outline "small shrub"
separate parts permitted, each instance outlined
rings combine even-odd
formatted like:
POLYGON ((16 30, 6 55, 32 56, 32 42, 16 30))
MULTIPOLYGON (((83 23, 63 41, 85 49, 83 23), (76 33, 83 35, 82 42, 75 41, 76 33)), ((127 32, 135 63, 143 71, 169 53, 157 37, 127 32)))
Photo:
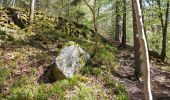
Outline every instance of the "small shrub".
POLYGON ((95 68, 94 67, 93 72, 94 75, 98 75, 102 72, 101 68, 95 68))
POLYGON ((116 98, 114 99, 119 100, 128 100, 128 94, 124 85, 112 80, 110 80, 108 79, 105 84, 106 89, 107 88, 110 88, 112 90, 109 92, 114 92, 112 93, 116 95, 116 98))
POLYGON ((93 100, 94 98, 93 94, 92 96, 93 90, 93 88, 91 87, 84 86, 86 85, 82 83, 83 84, 78 85, 80 86, 80 91, 78 91, 77 95, 80 100, 93 100))
POLYGON ((85 66, 81 69, 81 73, 84 75, 98 75, 102 72, 102 68, 99 68, 98 66, 98 68, 90 66, 85 66))
POLYGON ((80 78, 80 76, 75 76, 77 75, 74 76, 71 78, 58 81, 54 84, 53 91, 55 93, 62 98, 64 98, 64 94, 67 89, 71 89, 69 90, 73 89, 74 86, 77 85, 78 82, 80 78))
POLYGON ((161 36, 161 34, 159 33, 153 33, 153 34, 148 36, 148 39, 149 43, 148 41, 150 49, 152 49, 154 51, 160 52, 161 48, 161 44, 162 45, 160 40, 161 36))
POLYGON ((32 78, 31 78, 27 76, 22 76, 20 77, 14 81, 13 86, 14 87, 16 87, 24 85, 31 84, 33 82, 32 78))
POLYGON ((91 75, 93 72, 93 68, 90 66, 84 66, 81 70, 81 72, 84 76, 84 74, 89 75, 91 75))
POLYGON ((102 47, 101 47, 98 52, 97 55, 95 55, 93 59, 91 59, 92 66, 97 67, 105 66, 108 67, 114 67, 115 63, 117 62, 115 58, 116 58, 113 54, 113 52, 106 48, 102 47))
POLYGON ((12 100, 47 100, 50 95, 51 91, 50 88, 46 88, 48 87, 44 85, 40 86, 42 85, 35 85, 34 83, 30 83, 30 84, 18 86, 19 87, 13 87, 11 88, 11 92, 9 96, 8 95, 7 99, 12 100))
POLYGON ((7 38, 6 33, 5 31, 0 30, 0 40, 5 40, 7 38))

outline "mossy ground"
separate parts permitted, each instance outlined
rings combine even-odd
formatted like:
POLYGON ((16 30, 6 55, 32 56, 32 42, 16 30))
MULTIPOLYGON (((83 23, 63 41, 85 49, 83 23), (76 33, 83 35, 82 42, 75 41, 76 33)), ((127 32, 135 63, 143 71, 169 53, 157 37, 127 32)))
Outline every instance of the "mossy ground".
POLYGON ((69 40, 75 41, 83 48, 90 53, 93 48, 94 43, 90 41, 83 42, 87 40, 77 39, 73 37, 65 38, 59 37, 60 35, 56 35, 57 33, 53 36, 50 36, 54 34, 45 34, 45 36, 39 34, 27 36, 25 39, 17 39, 13 36, 14 40, 10 41, 9 42, 7 38, 2 44, 0 50, 0 57, 1 55, 0 64, 0 90, 1 88, 0 98, 6 99, 17 100, 27 100, 34 99, 32 100, 55 99, 60 99, 85 100, 90 99, 90 100, 118 98, 127 98, 127 94, 125 90, 123 85, 116 85, 120 84, 111 79, 112 73, 117 63, 114 53, 116 52, 116 49, 106 44, 106 49, 104 48, 105 44, 101 43, 101 48, 100 46, 99 54, 82 69, 80 75, 76 75, 72 78, 59 81, 52 83, 39 83, 38 81, 40 77, 43 73, 43 71, 52 61, 54 57, 56 57, 63 45, 65 43, 69 40), (94 65, 98 63, 98 66, 94 65), (119 90, 121 86, 122 90, 119 90), (115 91, 120 91, 116 93, 115 91))
MULTIPOLYGON (((118 64, 118 61, 116 56, 117 52, 117 48, 111 46, 105 43, 100 42, 99 53, 92 59, 91 59, 81 71, 79 75, 76 75, 69 79, 66 79, 59 81, 48 83, 43 82, 40 77, 43 75, 44 71, 49 65, 57 55, 65 43, 69 41, 73 41, 80 45, 84 49, 91 55, 93 52, 95 42, 90 39, 86 37, 81 36, 78 38, 74 35, 65 34, 62 30, 55 29, 55 25, 53 22, 49 23, 45 23, 50 20, 54 21, 53 18, 49 19, 40 14, 35 16, 39 16, 43 17, 42 22, 36 17, 36 21, 40 21, 38 24, 34 23, 31 31, 26 27, 20 30, 16 29, 16 32, 12 34, 8 33, 9 32, 0 31, 0 92, 0 98, 6 100, 6 99, 11 100, 40 100, 55 99, 53 100, 59 99, 64 100, 62 99, 81 100, 99 100, 97 99, 106 100, 110 99, 121 100, 125 100, 128 98, 125 86, 121 84, 112 78, 114 71, 118 64)), ((90 33, 87 29, 82 31, 84 35, 84 32, 90 33)))
MULTIPOLYGON (((56 57, 62 46, 66 41, 59 40, 56 38, 63 39, 58 37, 53 36, 52 38, 55 38, 55 41, 52 41, 52 39, 46 40, 51 36, 45 36, 44 37, 42 33, 42 37, 38 36, 38 38, 42 38, 40 40, 32 38, 37 35, 29 36, 23 40, 16 40, 14 36, 14 41, 5 40, 5 43, 3 43, 0 52, 1 57, 0 62, 0 73, 1 71, 0 86, 1 90, 0 97, 4 99, 19 100, 28 100, 33 99, 37 100, 42 99, 70 99, 77 100, 81 99, 85 100, 88 99, 92 100, 101 99, 105 99, 121 97, 126 98, 126 93, 124 89, 120 90, 120 87, 124 88, 124 85, 115 85, 120 83, 118 83, 110 78, 112 76, 107 76, 108 70, 110 75, 112 75, 112 71, 117 63, 115 59, 113 51, 102 49, 105 48, 101 45, 100 51, 98 57, 92 60, 98 64, 101 64, 101 66, 97 66, 89 64, 82 69, 80 75, 76 75, 72 78, 59 81, 52 83, 38 83, 39 78, 43 73, 43 69, 49 65, 52 61, 54 56, 56 57), (113 86, 108 87, 104 85, 110 84, 113 86), (116 88, 116 92, 117 91, 121 91, 116 94, 114 92, 116 88), (97 58, 100 59, 100 61, 97 61, 97 58), (108 89, 108 91, 105 90, 108 89)), ((91 51, 90 48, 92 49, 94 43, 90 41, 88 42, 84 42, 76 39, 77 43, 80 43, 81 47, 88 51, 91 51), (81 41, 82 43, 84 45, 81 45, 81 41)), ((73 38, 69 39, 73 41, 73 38)))
MULTIPOLYGON (((143 91, 141 82, 133 80, 133 77, 128 76, 132 74, 131 69, 133 70, 134 61, 134 57, 131 49, 118 49, 112 45, 105 43, 104 40, 100 39, 99 46, 99 52, 92 58, 88 62, 80 71, 80 73, 75 75, 71 78, 58 81, 52 81, 45 77, 44 74, 46 70, 51 63, 57 56, 64 44, 69 41, 73 41, 78 44, 91 55, 95 54, 94 53, 95 37, 94 31, 86 26, 65 19, 60 17, 44 16, 43 13, 35 12, 35 17, 34 22, 31 27, 28 24, 28 11, 20 9, 0 8, 0 100, 66 100, 109 100, 126 100, 130 97, 134 98, 143 99, 144 95, 138 91, 143 91), (20 19, 15 19, 10 16, 20 12, 20 19), (126 86, 122 85, 126 83, 126 86), (136 90, 138 92, 133 92, 136 90)), ((167 71, 170 71, 168 64, 164 65, 159 65, 153 61, 151 69, 152 87, 153 97, 158 99, 163 97, 167 98, 170 92, 169 89, 169 80, 168 82, 169 74, 167 71), (156 97, 156 95, 160 90, 161 91, 156 97), (165 80, 161 80, 162 76, 165 80), (161 69, 167 70, 163 71, 161 69)), ((152 48, 155 50, 159 49, 156 40, 151 39, 154 45, 152 48)), ((111 39, 110 43, 113 41, 111 39)))

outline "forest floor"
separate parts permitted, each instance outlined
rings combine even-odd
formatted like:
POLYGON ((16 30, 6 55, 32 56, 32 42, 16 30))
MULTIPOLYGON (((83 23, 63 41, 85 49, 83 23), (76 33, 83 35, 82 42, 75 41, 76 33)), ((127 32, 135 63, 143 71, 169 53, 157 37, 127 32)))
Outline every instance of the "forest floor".
MULTIPOLYGON (((131 100, 144 100, 143 87, 142 81, 137 80, 133 77, 134 69, 134 56, 132 48, 128 49, 122 49, 115 46, 101 43, 100 47, 99 54, 94 61, 96 63, 89 66, 85 66, 79 75, 72 78, 61 81, 51 83, 45 75, 44 80, 43 77, 44 73, 51 62, 57 55, 63 45, 62 41, 65 41, 66 38, 71 41, 75 41, 81 45, 84 49, 90 52, 93 46, 93 42, 85 42, 81 39, 65 37, 61 38, 58 33, 54 34, 50 34, 45 33, 40 35, 32 35, 24 40, 20 39, 13 40, 9 35, 5 43, 2 44, 0 50, 1 60, 0 58, 1 74, 0 92, 0 97, 8 99, 13 98, 18 99, 23 99, 30 100, 28 99, 50 98, 52 99, 71 98, 74 100, 82 99, 85 100, 89 98, 93 99, 97 99, 101 98, 105 100, 111 100, 116 98, 116 100, 127 100, 127 97, 131 100), (111 68, 106 67, 113 63, 111 68), (125 95, 128 91, 128 96, 125 95), (97 89, 96 92, 92 90, 97 89), (45 88, 48 87, 48 89, 45 88), (34 92, 34 94, 31 93, 34 92)), ((151 58, 151 75, 152 91, 154 100, 170 100, 170 74, 167 68, 169 68, 169 65, 165 65, 158 63, 151 58)), ((16 36, 22 36, 21 34, 16 36)))
MULTIPOLYGON (((51 82, 48 77, 48 67, 58 54, 66 42, 73 41, 80 45, 81 47, 91 55, 92 54, 95 43, 93 40, 93 35, 91 36, 92 31, 83 26, 61 18, 57 19, 61 22, 56 25, 57 22, 50 22, 51 16, 50 18, 37 15, 35 24, 33 27, 33 32, 29 32, 27 27, 23 29, 18 29, 18 26, 14 24, 17 28, 15 29, 8 23, 5 21, 12 18, 4 19, 4 16, 0 16, 4 21, 5 25, 13 28, 7 28, 6 32, 0 30, 0 99, 5 100, 48 100, 46 99, 55 100, 98 100, 128 100, 128 98, 131 100, 143 100, 144 98, 142 81, 135 80, 133 76, 134 70, 134 58, 133 49, 121 49, 112 44, 117 44, 116 42, 112 43, 105 43, 109 41, 100 40, 99 52, 98 55, 88 61, 91 62, 82 68, 79 75, 76 75, 69 79, 65 79, 60 81, 51 82), (72 32, 69 33, 67 29, 68 28, 67 24, 73 27, 72 32), (62 27, 55 28, 58 24, 59 27, 62 22, 62 26, 62 27), (92 39, 87 40, 87 37, 91 37, 92 39), (81 35, 85 33, 85 36, 81 35), (77 28, 82 27, 84 28, 77 28)), ((170 65, 164 65, 156 62, 155 60, 151 59, 151 75, 152 91, 154 100, 170 100, 170 65)), ((4 15, 5 11, 1 9, 2 15, 4 15)))
POLYGON ((113 79, 114 75, 112 74, 114 69, 118 66, 118 61, 116 56, 117 48, 112 46, 105 43, 100 43, 99 55, 89 62, 94 63, 84 66, 79 75, 76 75, 71 78, 53 82, 48 78, 48 67, 58 54, 66 42, 73 41, 77 43, 84 49, 89 53, 93 51, 92 50, 94 45, 94 41, 88 41, 84 39, 75 38, 70 36, 62 35, 56 30, 50 31, 43 33, 32 33, 27 36, 24 34, 20 34, 19 31, 8 33, 10 32, 4 33, 2 32, 5 39, 2 40, 0 47, 0 99, 9 100, 48 100, 46 99, 55 100, 85 100, 89 99, 90 100, 99 100, 97 99, 106 100, 127 100, 127 93, 124 85, 113 79))
MULTIPOLYGON (((122 50, 124 49, 120 50, 118 55, 117 55, 119 59, 120 63, 120 67, 117 69, 115 77, 120 82, 126 85, 129 96, 131 100, 144 100, 143 86, 142 81, 138 80, 135 80, 134 76, 133 78, 134 68, 134 55, 132 50, 122 50)), ((163 65, 158 63, 153 60, 150 61, 151 67, 151 85, 153 97, 154 100, 170 100, 170 73, 167 71, 163 70, 163 65)))

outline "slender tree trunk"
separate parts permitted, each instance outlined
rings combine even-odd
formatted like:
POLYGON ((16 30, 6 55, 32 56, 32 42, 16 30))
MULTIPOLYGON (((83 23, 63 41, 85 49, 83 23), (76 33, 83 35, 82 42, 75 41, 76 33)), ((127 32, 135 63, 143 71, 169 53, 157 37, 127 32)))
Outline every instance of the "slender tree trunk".
POLYGON ((93 22, 94 32, 96 36, 95 35, 96 40, 95 38, 95 44, 94 55, 98 53, 98 51, 99 47, 98 49, 99 41, 99 34, 97 29, 96 18, 96 6, 97 0, 94 0, 93 7, 90 6, 86 0, 84 0, 84 1, 91 11, 92 13, 93 18, 93 22))
POLYGON ((115 8, 116 16, 116 24, 115 28, 116 26, 115 30, 116 28, 115 35, 115 41, 119 41, 117 42, 121 43, 121 38, 122 40, 121 35, 122 37, 122 32, 121 19, 120 7, 120 3, 122 3, 118 0, 116 0, 116 10, 115 8))
POLYGON ((79 22, 79 18, 77 16, 76 20, 78 24, 79 22))
POLYGON ((99 43, 98 45, 99 41, 99 36, 97 28, 96 14, 96 5, 97 1, 95 0, 94 0, 93 9, 93 18, 94 28, 96 36, 95 47, 95 51, 93 52, 98 53, 98 47, 99 43))
MULTIPOLYGON (((62 17, 63 12, 63 8, 60 8, 59 15, 59 17, 62 17)), ((63 7, 64 3, 64 0, 61 0, 60 6, 61 4, 63 7)))
POLYGON ((69 19, 70 13, 70 0, 68 0, 68 5, 67 10, 67 14, 66 14, 69 19))
POLYGON ((147 45, 146 38, 144 32, 144 28, 142 18, 140 5, 139 0, 132 0, 132 2, 134 2, 135 13, 136 15, 137 29, 139 34, 139 38, 140 42, 139 40, 140 45, 141 55, 142 60, 141 63, 144 70, 143 69, 144 83, 144 88, 145 100, 152 100, 151 86, 150 83, 150 69, 149 58, 147 45))
POLYGON ((167 30, 168 24, 169 10, 169 1, 167 1, 167 5, 165 18, 165 22, 164 23, 163 15, 161 7, 161 3, 160 0, 157 0, 157 4, 159 8, 159 15, 158 16, 161 22, 162 34, 163 39, 162 40, 162 45, 161 58, 162 61, 165 61, 166 55, 166 44, 167 30))
POLYGON ((3 0, 3 6, 7 7, 8 5, 8 4, 7 0, 3 0))
MULTIPOLYGON (((142 1, 144 0, 138 0, 140 1, 140 5, 142 12, 142 20, 144 24, 145 22, 144 21, 144 17, 143 13, 144 11, 143 6, 143 2, 142 1)), ((147 37, 146 28, 144 25, 144 31, 146 39, 147 41, 147 37)), ((148 43, 147 44, 148 46, 148 43)))
POLYGON ((133 20, 133 32, 134 46, 134 51, 135 63, 134 70, 135 68, 134 74, 137 79, 139 79, 140 78, 142 74, 141 65, 140 59, 141 55, 140 49, 139 36, 137 29, 136 17, 134 16, 136 16, 135 11, 134 4, 132 1, 132 6, 133 20))
POLYGON ((157 4, 159 8, 159 15, 158 16, 161 22, 162 31, 163 33, 164 24, 163 19, 163 15, 161 9, 162 11, 161 7, 161 3, 160 0, 157 0, 157 4))
POLYGON ((0 6, 4 5, 3 4, 3 0, 0 0, 0 6))
POLYGON ((30 27, 32 24, 34 19, 34 15, 35 5, 35 0, 31 0, 30 5, 30 10, 29 21, 30 27))
POLYGON ((165 18, 165 24, 163 28, 162 33, 163 38, 162 41, 162 45, 161 58, 162 61, 165 61, 166 55, 166 42, 167 32, 168 24, 169 10, 169 1, 167 1, 166 15, 165 18))
POLYGON ((11 0, 10 4, 13 9, 15 6, 15 0, 11 0))
MULTIPOLYGON (((100 15, 100 7, 98 7, 97 10, 96 18, 98 18, 100 15)), ((97 21, 96 24, 97 29, 99 29, 99 23, 97 21)), ((99 30, 98 31, 99 33, 99 30)))
POLYGON ((122 30, 122 34, 123 32, 122 37, 122 42, 120 46, 123 47, 127 46, 126 45, 126 0, 123 0, 123 17, 122 30))
POLYGON ((13 0, 12 6, 14 9, 15 5, 15 0, 13 0))

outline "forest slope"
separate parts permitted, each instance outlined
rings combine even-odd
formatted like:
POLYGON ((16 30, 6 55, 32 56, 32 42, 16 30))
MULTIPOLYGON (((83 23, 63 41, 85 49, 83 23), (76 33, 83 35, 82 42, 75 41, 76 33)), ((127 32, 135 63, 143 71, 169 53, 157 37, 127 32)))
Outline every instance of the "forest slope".
POLYGON ((7 99, 19 99, 23 100, 38 99, 78 99, 111 99, 122 98, 124 99, 128 97, 124 85, 110 78, 118 62, 115 56, 116 51, 117 53, 117 48, 111 46, 105 43, 100 42, 100 47, 99 54, 89 61, 89 63, 82 69, 80 74, 76 75, 71 78, 55 82, 51 81, 48 77, 49 66, 51 63, 57 56, 64 44, 69 41, 73 41, 77 43, 91 55, 92 55, 95 42, 91 40, 93 40, 93 31, 87 27, 71 21, 69 21, 63 18, 56 18, 48 16, 44 16, 42 13, 36 12, 35 19, 34 23, 31 30, 27 27, 28 19, 28 12, 24 10, 18 9, 5 8, 1 8, 1 12, 0 17, 2 24, 1 23, 0 39, 1 37, 0 52, 0 98, 7 99), (22 23, 22 26, 18 25, 18 21, 22 23), (14 16, 20 14, 19 16, 14 16), (15 25, 15 20, 17 22, 15 25))
MULTIPOLYGON (((94 38, 94 34, 92 30, 86 26, 65 19, 60 17, 57 18, 49 16, 44 16, 41 12, 36 12, 35 19, 34 23, 30 31, 30 27, 28 27, 28 15, 26 10, 6 8, 0 8, 0 18, 1 22, 0 25, 1 29, 0 34, 0 98, 7 99, 23 100, 38 99, 70 99, 77 100, 82 99, 86 100, 87 99, 105 99, 126 100, 129 98, 133 98, 137 100, 143 97, 142 90, 142 85, 140 81, 134 80, 133 73, 134 61, 134 57, 133 53, 131 49, 123 50, 102 41, 101 39, 100 42, 99 53, 92 59, 86 64, 79 75, 76 75, 69 79, 54 82, 48 78, 49 72, 49 66, 51 63, 57 56, 64 44, 69 41, 73 41, 77 43, 92 56, 95 42, 93 38, 94 38), (16 16, 19 14, 20 17, 16 16)), ((169 67, 164 67, 156 63, 152 59, 152 71, 151 71, 153 82, 153 87, 152 87, 155 99, 169 99, 170 89, 170 81, 170 77, 168 72, 162 70, 163 68, 167 68, 169 67)))

